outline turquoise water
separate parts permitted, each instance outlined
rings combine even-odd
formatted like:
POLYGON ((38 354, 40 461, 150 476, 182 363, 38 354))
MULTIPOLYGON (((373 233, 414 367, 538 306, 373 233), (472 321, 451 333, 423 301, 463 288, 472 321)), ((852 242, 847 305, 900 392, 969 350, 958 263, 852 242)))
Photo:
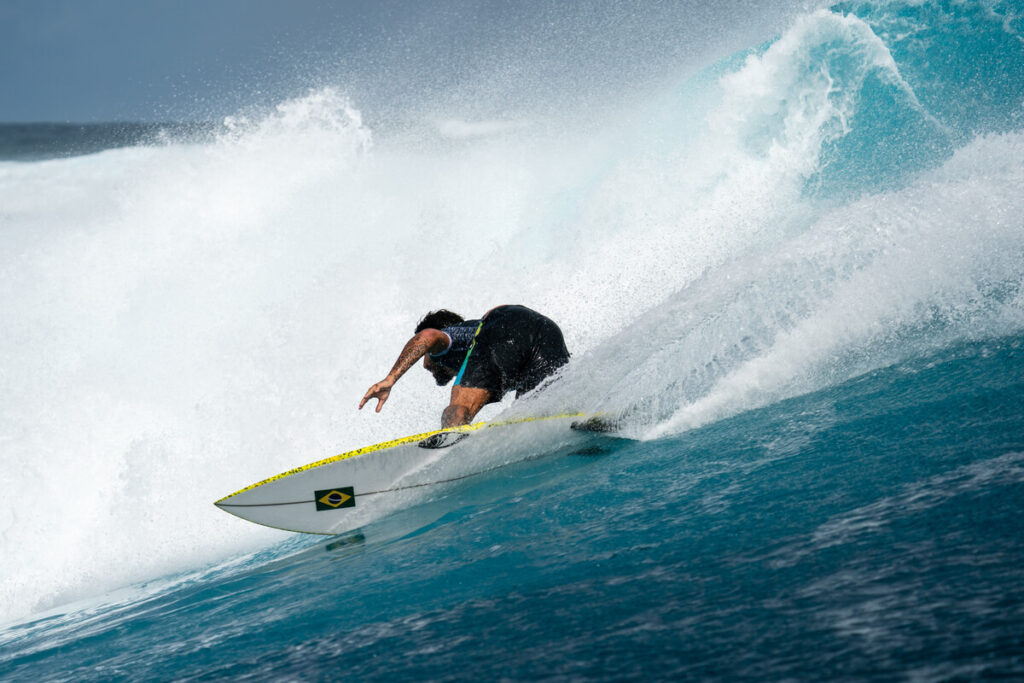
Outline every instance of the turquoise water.
POLYGON ((434 504, 330 541, 299 537, 236 563, 124 601, 25 623, 3 634, 7 678, 323 678, 333 677, 423 679, 589 677, 865 679, 907 676, 929 680, 1022 675, 1024 568, 1019 508, 1024 490, 1024 340, 1019 337, 963 345, 667 439, 644 443, 611 441, 605 455, 544 460, 494 473, 434 504), (437 517, 422 528, 417 519, 437 517))
POLYGON ((69 158, 26 151, 0 164, 2 371, 0 549, 0 674, 4 680, 274 679, 638 679, 953 680, 1024 676, 1024 218, 1024 44, 1020 3, 870 2, 798 14, 779 36, 652 88, 648 98, 558 120, 423 121, 384 131, 365 122, 357 100, 327 86, 252 119, 233 118, 208 130, 69 158), (558 382, 537 395, 487 408, 486 418, 576 409, 618 414, 624 430, 593 456, 539 452, 438 493, 410 493, 404 510, 328 539, 268 531, 221 513, 211 501, 269 475, 346 450, 434 427, 444 397, 423 373, 409 373, 379 416, 355 411, 358 398, 387 368, 421 312, 443 305, 473 315, 503 301, 524 303, 560 321, 575 357, 558 382))

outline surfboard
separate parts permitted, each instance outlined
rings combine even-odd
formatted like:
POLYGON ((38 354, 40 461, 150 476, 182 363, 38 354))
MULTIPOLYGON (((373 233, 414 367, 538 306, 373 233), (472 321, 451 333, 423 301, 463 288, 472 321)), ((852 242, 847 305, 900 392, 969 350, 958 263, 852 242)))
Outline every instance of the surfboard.
POLYGON ((455 483, 523 460, 561 452, 572 453, 576 447, 581 455, 593 454, 594 429, 579 428, 588 422, 582 413, 483 422, 413 435, 358 449, 292 469, 246 487, 215 502, 216 507, 250 522, 294 532, 333 535, 354 529, 396 510, 416 504, 455 483))

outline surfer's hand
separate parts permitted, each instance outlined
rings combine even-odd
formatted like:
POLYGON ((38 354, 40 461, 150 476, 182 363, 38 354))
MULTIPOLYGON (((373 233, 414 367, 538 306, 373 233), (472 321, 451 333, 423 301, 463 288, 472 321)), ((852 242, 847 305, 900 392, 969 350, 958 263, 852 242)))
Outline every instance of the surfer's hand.
POLYGON ((362 409, 366 402, 372 398, 376 398, 378 401, 375 411, 379 413, 387 400, 395 381, 389 378, 385 379, 371 386, 359 404, 359 409, 362 409))

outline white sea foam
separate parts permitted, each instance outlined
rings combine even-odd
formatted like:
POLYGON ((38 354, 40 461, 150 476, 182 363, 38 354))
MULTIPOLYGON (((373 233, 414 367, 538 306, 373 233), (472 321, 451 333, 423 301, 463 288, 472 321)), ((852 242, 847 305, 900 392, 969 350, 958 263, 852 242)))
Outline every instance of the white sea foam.
MULTIPOLYGON (((555 407, 583 395, 585 409, 627 415, 627 432, 647 439, 670 435, 838 381, 953 340, 1016 332, 1023 326, 1020 291, 1024 267, 1024 229, 1020 217, 1024 170, 1019 133, 977 138, 936 169, 909 180, 909 187, 877 192, 838 208, 803 196, 804 182, 821 168, 822 149, 845 134, 862 104, 857 93, 869 77, 893 84, 904 105, 918 113, 920 106, 886 51, 861 20, 819 12, 804 18, 762 55, 750 56, 739 70, 721 79, 721 103, 707 114, 706 134, 689 149, 684 171, 672 167, 613 175, 604 197, 615 197, 615 183, 641 198, 622 232, 598 241, 592 257, 571 274, 581 298, 613 281, 612 298, 624 290, 640 317, 621 332, 595 342, 555 389, 524 410, 555 407), (646 195, 631 176, 654 179, 655 192, 646 195)), ((612 331, 623 327, 622 306, 587 319, 611 322, 612 331)))
MULTIPOLYGON (((903 191, 869 197, 820 217, 810 231, 784 243, 762 260, 785 272, 800 272, 800 276, 772 293, 792 313, 791 301, 800 301, 801 314, 773 323, 757 352, 727 367, 694 400, 684 401, 671 416, 646 433, 649 438, 675 433, 797 394, 804 393, 954 341, 1015 333, 1024 328, 1024 309, 1020 304, 1024 258, 1024 197, 1016 190, 1024 185, 1024 135, 1010 134, 976 140, 941 168, 903 191)), ((760 315, 779 316, 778 304, 765 306, 760 315)))
POLYGON ((230 120, 228 133, 206 144, 120 150, 68 160, 0 166, 0 204, 6 208, 0 299, 6 325, 0 343, 3 466, 0 470, 0 619, 9 618, 162 574, 192 568, 280 539, 283 534, 231 519, 211 506, 212 501, 262 477, 351 448, 436 427, 443 396, 424 372, 411 372, 380 415, 354 410, 366 387, 384 375, 415 322, 427 310, 444 305, 475 316, 501 301, 520 301, 549 311, 562 294, 557 285, 523 284, 545 258, 526 251, 512 273, 500 256, 546 190, 546 179, 559 175, 558 151, 503 139, 448 151, 377 143, 347 99, 328 88, 286 103, 264 118, 230 120))

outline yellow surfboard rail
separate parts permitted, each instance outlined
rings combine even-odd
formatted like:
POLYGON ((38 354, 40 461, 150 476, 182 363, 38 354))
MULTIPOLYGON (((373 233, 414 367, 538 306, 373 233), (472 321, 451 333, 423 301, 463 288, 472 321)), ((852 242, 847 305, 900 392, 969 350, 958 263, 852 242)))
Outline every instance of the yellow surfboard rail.
POLYGON ((485 428, 532 422, 551 419, 580 418, 587 417, 586 413, 563 413, 554 415, 515 418, 506 420, 485 421, 454 427, 444 428, 419 434, 408 436, 346 452, 295 468, 255 483, 215 501, 213 505, 218 505, 235 496, 272 482, 277 481, 301 472, 335 462, 413 442, 421 441, 434 435, 442 433, 468 433, 485 428))

